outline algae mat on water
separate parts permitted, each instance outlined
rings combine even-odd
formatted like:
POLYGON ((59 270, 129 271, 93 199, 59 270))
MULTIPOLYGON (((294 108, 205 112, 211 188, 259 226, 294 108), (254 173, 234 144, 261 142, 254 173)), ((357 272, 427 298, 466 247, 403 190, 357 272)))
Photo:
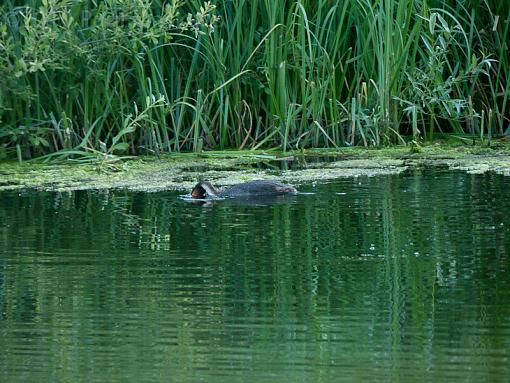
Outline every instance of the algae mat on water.
POLYGON ((221 186, 233 184, 253 179, 266 179, 277 178, 283 181, 296 184, 310 182, 336 179, 341 177, 374 176, 380 174, 397 174, 410 167, 427 166, 438 166, 475 173, 491 171, 505 175, 510 175, 510 143, 502 143, 492 147, 463 145, 455 147, 435 144, 416 148, 412 151, 408 146, 378 149, 344 148, 337 150, 314 150, 282 153, 278 152, 209 152, 197 154, 173 154, 161 158, 151 157, 141 157, 128 160, 112 162, 98 161, 79 163, 70 161, 46 164, 34 162, 20 164, 11 162, 0 163, 0 190, 11 190, 29 188, 40 190, 61 191, 87 189, 125 189, 136 191, 189 190, 199 180, 208 179, 221 186))

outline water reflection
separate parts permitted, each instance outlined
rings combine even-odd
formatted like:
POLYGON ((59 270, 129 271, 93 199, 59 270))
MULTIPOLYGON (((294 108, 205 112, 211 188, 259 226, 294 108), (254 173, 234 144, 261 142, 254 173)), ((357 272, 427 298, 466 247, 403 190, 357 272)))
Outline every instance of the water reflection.
MULTIPOLYGON (((199 206, 210 207, 214 206, 216 204, 236 206, 265 206, 279 204, 287 204, 296 202, 296 195, 292 195, 271 195, 249 196, 233 198, 207 198, 203 199, 193 198, 189 195, 180 195, 179 198, 185 202, 199 206)), ((301 195, 306 195, 313 194, 315 193, 301 193, 301 195)))
POLYGON ((29 192, 0 194, 0 349, 0 381, 143 381, 283 381, 424 380, 505 380, 509 372, 510 343, 509 178, 493 175, 475 176, 462 173, 418 171, 401 176, 348 179, 315 187, 303 184, 299 190, 316 194, 287 196, 272 203, 245 203, 238 201, 218 201, 206 207, 183 202, 176 193, 79 192, 58 194, 29 192))

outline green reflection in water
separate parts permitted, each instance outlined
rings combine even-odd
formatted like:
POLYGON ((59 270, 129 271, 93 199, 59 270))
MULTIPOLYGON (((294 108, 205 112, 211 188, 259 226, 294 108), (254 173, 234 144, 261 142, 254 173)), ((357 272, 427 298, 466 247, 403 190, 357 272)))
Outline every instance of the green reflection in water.
POLYGON ((0 381, 63 381, 290 382, 387 381, 506 380, 510 370, 510 179, 493 175, 476 176, 453 172, 416 171, 405 175, 351 179, 299 189, 316 193, 268 201, 221 201, 201 206, 181 201, 176 193, 78 192, 66 194, 25 192, 0 194, 0 381))

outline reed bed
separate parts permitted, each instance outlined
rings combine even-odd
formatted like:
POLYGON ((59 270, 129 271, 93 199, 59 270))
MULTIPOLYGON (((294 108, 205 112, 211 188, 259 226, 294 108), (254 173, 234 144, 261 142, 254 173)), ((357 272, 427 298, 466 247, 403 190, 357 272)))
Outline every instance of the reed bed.
POLYGON ((278 148, 283 151, 310 147, 375 146, 432 138, 437 132, 455 132, 487 139, 510 132, 510 55, 509 50, 510 6, 503 1, 361 0, 248 0, 212 1, 112 0, 96 1, 74 0, 5 0, 0 9, 0 158, 68 157, 80 160, 130 155, 236 148, 241 149, 278 148))

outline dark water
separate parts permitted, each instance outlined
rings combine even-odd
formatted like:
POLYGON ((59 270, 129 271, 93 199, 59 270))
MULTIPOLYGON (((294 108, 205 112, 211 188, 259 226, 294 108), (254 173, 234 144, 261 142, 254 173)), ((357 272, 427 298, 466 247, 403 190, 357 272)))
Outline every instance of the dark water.
POLYGON ((510 178, 493 175, 478 176, 449 172, 418 171, 404 175, 342 180, 317 186, 301 185, 299 189, 316 193, 256 204, 222 201, 205 207, 179 200, 177 193, 80 192, 68 193, 5 192, 0 194, 0 382, 204 382, 477 381, 508 382, 510 371, 510 178))

